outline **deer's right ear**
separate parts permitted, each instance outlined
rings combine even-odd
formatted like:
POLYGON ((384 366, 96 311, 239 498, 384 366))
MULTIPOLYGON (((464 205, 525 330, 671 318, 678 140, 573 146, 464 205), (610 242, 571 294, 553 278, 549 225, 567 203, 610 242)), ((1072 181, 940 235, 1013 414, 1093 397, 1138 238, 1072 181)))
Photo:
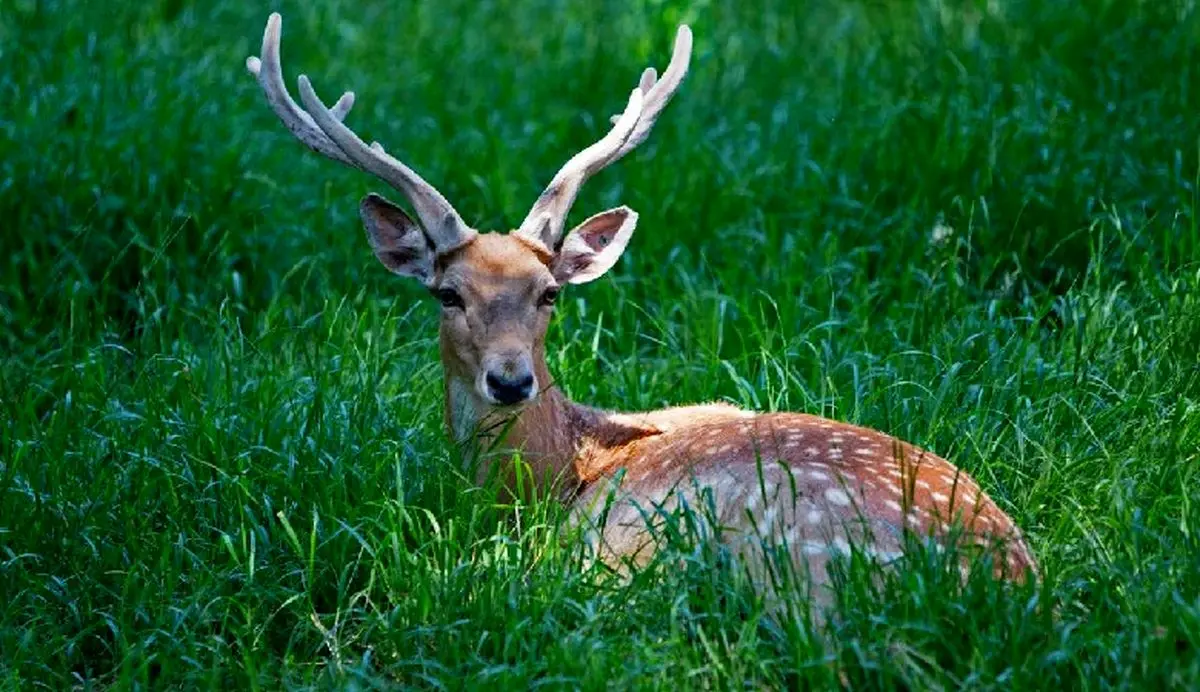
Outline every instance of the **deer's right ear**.
POLYGON ((417 278, 427 285, 433 280, 435 253, 424 232, 402 209, 377 194, 370 193, 361 201, 359 211, 373 251, 382 264, 395 274, 417 278))

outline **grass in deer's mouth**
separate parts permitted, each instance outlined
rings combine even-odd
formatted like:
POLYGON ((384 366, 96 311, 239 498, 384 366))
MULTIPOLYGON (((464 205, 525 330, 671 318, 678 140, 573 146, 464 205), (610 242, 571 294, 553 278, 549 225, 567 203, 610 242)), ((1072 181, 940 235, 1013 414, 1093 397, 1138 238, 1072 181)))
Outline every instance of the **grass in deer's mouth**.
POLYGON ((817 412, 875 427, 937 450, 973 474, 1029 534, 1046 575, 1041 586, 1004 590, 984 578, 957 587, 957 573, 932 555, 879 582, 850 565, 836 637, 821 644, 800 625, 761 617, 762 603, 723 556, 679 538, 661 566, 615 581, 581 570, 555 537, 553 504, 502 506, 455 470, 455 450, 442 439, 435 303, 377 266, 356 219, 357 200, 375 183, 304 151, 268 112, 242 61, 256 51, 268 9, 234 2, 93 3, 17 0, 0 15, 0 258, 0 677, 10 689, 83 685, 267 688, 385 683, 436 687, 833 685, 841 672, 857 688, 1189 688, 1200 682, 1200 458, 1200 238, 1195 219, 1199 98, 1196 12, 1184 3, 840 3, 467 3, 284 3, 286 76, 308 73, 322 93, 355 89, 354 127, 415 166, 478 228, 510 228, 565 158, 603 131, 647 63, 660 63, 681 20, 697 35, 692 71, 647 144, 585 187, 572 218, 624 202, 642 215, 625 257, 606 279, 562 293, 547 346, 554 377, 576 400, 629 409, 724 398, 749 407, 817 412))

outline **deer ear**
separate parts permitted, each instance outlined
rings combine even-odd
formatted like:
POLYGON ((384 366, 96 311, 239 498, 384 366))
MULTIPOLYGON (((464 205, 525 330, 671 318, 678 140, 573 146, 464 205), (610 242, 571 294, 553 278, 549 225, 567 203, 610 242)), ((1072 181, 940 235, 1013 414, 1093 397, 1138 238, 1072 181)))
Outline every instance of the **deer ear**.
POLYGON ((361 201, 359 211, 372 249, 382 264, 395 274, 417 278, 427 285, 432 280, 435 254, 433 249, 421 227, 400 208, 377 194, 370 193, 361 201))
POLYGON ((622 254, 630 239, 637 223, 638 215, 630 208, 622 206, 592 216, 571 230, 566 236, 552 266, 552 272, 557 281, 579 284, 591 281, 601 276, 613 266, 622 254))

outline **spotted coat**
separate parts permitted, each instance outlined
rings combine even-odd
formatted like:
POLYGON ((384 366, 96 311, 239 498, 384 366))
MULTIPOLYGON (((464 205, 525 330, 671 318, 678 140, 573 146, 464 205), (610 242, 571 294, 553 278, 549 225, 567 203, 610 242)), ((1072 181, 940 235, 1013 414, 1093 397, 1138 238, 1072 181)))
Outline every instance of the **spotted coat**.
POLYGON ((947 536, 958 535, 961 547, 972 545, 994 552, 997 575, 1021 580, 1037 566, 1017 526, 967 474, 937 455, 877 431, 809 415, 792 413, 752 414, 732 411, 725 415, 611 446, 584 441, 574 465, 583 486, 572 504, 576 519, 590 528, 601 557, 615 561, 625 557, 644 563, 655 547, 646 522, 659 509, 674 509, 683 501, 697 509, 708 500, 726 542, 748 541, 762 546, 762 539, 785 545, 796 563, 818 586, 828 580, 827 565, 832 555, 856 550, 885 564, 902 557, 905 535, 932 539, 932 545, 943 545, 947 536))

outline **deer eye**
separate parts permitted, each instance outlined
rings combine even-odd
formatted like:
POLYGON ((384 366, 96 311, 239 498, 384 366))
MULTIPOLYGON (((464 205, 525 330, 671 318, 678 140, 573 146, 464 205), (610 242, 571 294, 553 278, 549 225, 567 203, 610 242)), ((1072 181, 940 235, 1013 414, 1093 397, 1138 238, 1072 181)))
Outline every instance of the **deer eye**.
POLYGON ((464 303, 461 297, 455 290, 447 288, 434 290, 434 296, 437 298, 444 308, 464 308, 464 303))
POLYGON ((539 307, 544 307, 553 305, 557 297, 559 290, 556 286, 545 290, 541 295, 539 299, 539 307))

